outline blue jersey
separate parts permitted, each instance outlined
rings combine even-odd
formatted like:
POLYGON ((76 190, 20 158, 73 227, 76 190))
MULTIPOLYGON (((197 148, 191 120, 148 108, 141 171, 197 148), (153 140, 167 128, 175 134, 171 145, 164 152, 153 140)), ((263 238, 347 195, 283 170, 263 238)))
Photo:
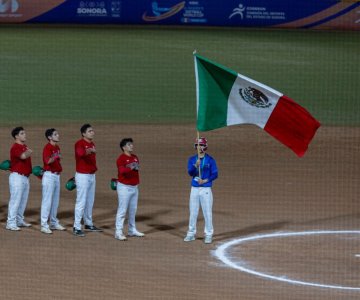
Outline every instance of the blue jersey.
POLYGON ((199 155, 195 155, 189 158, 188 163, 188 174, 193 177, 192 178, 191 185, 194 187, 212 187, 212 183, 218 176, 218 171, 215 159, 213 159, 210 155, 206 154, 205 155, 204 157, 200 159, 200 165, 197 169, 195 165, 199 155), (199 175, 199 167, 201 171, 201 179, 205 180, 207 178, 208 182, 204 184, 200 185, 198 184, 197 180, 196 180, 199 175))

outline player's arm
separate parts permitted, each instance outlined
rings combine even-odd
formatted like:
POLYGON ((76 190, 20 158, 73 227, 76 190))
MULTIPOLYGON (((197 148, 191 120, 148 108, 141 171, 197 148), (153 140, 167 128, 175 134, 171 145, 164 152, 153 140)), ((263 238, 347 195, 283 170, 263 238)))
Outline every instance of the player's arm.
POLYGON ((208 178, 199 180, 199 182, 198 182, 200 185, 203 184, 214 181, 214 180, 218 178, 218 171, 217 166, 215 160, 211 159, 213 160, 210 160, 210 174, 208 178))
POLYGON ((120 159, 117 162, 117 164, 118 170, 120 174, 126 174, 132 171, 133 170, 130 165, 131 164, 126 165, 125 162, 120 159))
POLYGON ((48 164, 49 165, 53 163, 58 160, 60 160, 60 155, 59 153, 55 153, 51 156, 46 158, 48 159, 44 160, 45 164, 48 164))
POLYGON ((20 157, 20 159, 24 160, 30 157, 32 153, 32 150, 28 148, 27 149, 27 150, 22 153, 19 157, 20 157))
POLYGON ((188 161, 188 174, 193 177, 197 175, 198 173, 198 165, 196 163, 196 158, 190 158, 188 161))
POLYGON ((87 148, 85 151, 86 155, 89 155, 93 153, 96 153, 96 151, 95 147, 91 147, 93 148, 87 148))
POLYGON ((45 148, 43 151, 43 160, 44 164, 49 165, 56 161, 56 160, 60 160, 60 154, 59 152, 53 153, 45 148))
POLYGON ((210 175, 208 179, 208 183, 209 182, 213 181, 218 178, 218 169, 216 163, 216 162, 213 158, 210 162, 210 175))
POLYGON ((81 145, 76 144, 75 146, 75 150, 76 156, 81 157, 85 156, 86 154, 85 147, 84 147, 81 145))

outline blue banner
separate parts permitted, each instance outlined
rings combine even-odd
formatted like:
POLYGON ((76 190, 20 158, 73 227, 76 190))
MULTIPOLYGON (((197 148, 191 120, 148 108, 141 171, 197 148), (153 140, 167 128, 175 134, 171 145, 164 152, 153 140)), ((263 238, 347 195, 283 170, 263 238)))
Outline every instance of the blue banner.
POLYGON ((214 0, 159 0, 155 1, 143 0, 89 0, 49 0, 45 1, 35 0, 0 0, 0 22, 31 23, 84 23, 107 24, 150 24, 183 25, 228 26, 262 27, 266 26, 308 28, 331 28, 360 29, 360 14, 358 9, 360 2, 355 0, 351 1, 327 0, 318 1, 300 0, 228 0, 224 1, 214 0))

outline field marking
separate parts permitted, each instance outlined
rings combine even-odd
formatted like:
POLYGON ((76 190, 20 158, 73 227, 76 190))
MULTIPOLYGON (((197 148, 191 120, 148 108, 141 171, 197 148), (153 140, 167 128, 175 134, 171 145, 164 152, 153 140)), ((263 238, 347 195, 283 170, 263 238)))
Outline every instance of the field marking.
MULTIPOLYGON (((360 235, 360 231, 307 231, 303 232, 292 232, 278 233, 258 235, 232 240, 221 245, 214 251, 214 255, 222 262, 230 267, 241 271, 247 273, 260 277, 273 280, 280 281, 292 284, 308 286, 324 288, 347 290, 360 291, 360 287, 345 286, 337 285, 332 285, 322 284, 314 282, 309 282, 297 280, 294 280, 285 276, 279 276, 271 275, 253 270, 240 265, 241 262, 233 262, 231 258, 227 253, 227 250, 236 245, 250 241, 261 239, 269 238, 273 238, 295 236, 319 235, 334 234, 355 234, 360 235)), ((360 253, 355 257, 360 257, 360 253)))

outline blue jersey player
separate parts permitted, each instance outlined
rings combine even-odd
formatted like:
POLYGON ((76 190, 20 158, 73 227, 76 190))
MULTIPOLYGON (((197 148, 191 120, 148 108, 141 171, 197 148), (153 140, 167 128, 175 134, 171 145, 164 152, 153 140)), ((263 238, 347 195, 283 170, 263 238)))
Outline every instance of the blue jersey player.
POLYGON ((204 243, 208 244, 212 243, 213 230, 212 217, 212 207, 213 203, 212 186, 213 182, 218 176, 218 171, 215 159, 205 153, 208 147, 207 141, 203 136, 195 141, 194 147, 198 152, 197 154, 189 158, 188 163, 188 174, 192 177, 191 186, 191 190, 189 204, 190 215, 189 220, 189 226, 186 237, 184 239, 185 242, 190 242, 195 240, 196 232, 196 225, 200 205, 201 206, 205 222, 204 235, 205 233, 204 243))

